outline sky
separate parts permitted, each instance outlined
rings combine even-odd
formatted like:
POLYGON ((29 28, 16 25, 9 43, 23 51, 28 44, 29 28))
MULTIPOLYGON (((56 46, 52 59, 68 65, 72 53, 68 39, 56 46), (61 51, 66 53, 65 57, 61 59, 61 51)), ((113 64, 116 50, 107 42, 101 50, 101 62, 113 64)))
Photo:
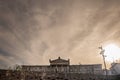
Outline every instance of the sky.
POLYGON ((0 0, 0 68, 5 67, 3 68, 17 64, 38 65, 49 65, 49 59, 55 59, 59 57, 59 56, 64 59, 70 59, 71 64, 102 64, 103 62, 102 57, 99 53, 101 51, 97 48, 102 45, 105 46, 112 43, 117 45, 120 46, 120 12, 120 1, 118 0, 0 0))

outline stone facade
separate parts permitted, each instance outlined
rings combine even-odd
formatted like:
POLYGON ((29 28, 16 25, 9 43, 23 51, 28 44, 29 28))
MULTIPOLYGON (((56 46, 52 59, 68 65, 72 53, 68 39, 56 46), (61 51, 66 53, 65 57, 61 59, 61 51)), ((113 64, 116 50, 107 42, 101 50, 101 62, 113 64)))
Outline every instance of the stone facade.
MULTIPOLYGON (((105 80, 104 77, 106 76, 102 75, 91 74, 87 74, 73 73, 62 73, 48 72, 43 72, 29 71, 23 71, 9 70, 0 70, 0 80, 105 80)), ((115 77, 116 76, 109 76, 109 80, 116 80, 115 77)))
MULTIPOLYGON (((59 56, 58 59, 53 60, 49 60, 50 64, 51 65, 23 65, 19 67, 19 65, 16 70, 0 70, 0 80, 105 80, 105 75, 102 75, 101 70, 102 72, 102 65, 100 64, 93 64, 85 65, 87 64, 83 65, 82 64, 78 65, 70 65, 70 60, 68 59, 69 60, 61 59, 59 56)), ((109 80, 115 80, 115 77, 113 76, 109 76, 109 80)))
POLYGON ((49 60, 50 64, 51 65, 40 65, 42 66, 36 65, 22 65, 22 69, 25 71, 31 71, 46 72, 57 72, 55 73, 59 72, 60 74, 60 72, 65 73, 76 73, 91 74, 99 74, 97 75, 102 74, 102 64, 93 64, 85 65, 87 64, 83 65, 82 64, 78 65, 70 65, 70 60, 68 59, 69 60, 61 59, 59 56, 58 59, 52 60, 51 59, 49 60))
POLYGON ((120 63, 112 63, 111 66, 110 70, 112 75, 120 75, 120 63))

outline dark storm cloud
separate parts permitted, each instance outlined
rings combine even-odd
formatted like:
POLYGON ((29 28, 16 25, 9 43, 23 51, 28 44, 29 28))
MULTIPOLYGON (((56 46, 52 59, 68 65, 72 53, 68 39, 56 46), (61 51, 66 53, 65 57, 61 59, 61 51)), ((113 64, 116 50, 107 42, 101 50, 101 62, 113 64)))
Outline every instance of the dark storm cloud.
POLYGON ((5 50, 0 49, 0 54, 1 54, 5 56, 10 56, 10 53, 5 51, 5 50))
POLYGON ((101 59, 98 54, 98 50, 96 49, 101 43, 104 44, 107 42, 111 41, 115 42, 120 40, 119 36, 120 30, 119 31, 120 19, 120 10, 119 5, 120 1, 106 0, 85 0, 87 1, 81 0, 74 0, 76 1, 70 0, 0 0, 0 63, 6 63, 2 65, 8 65, 17 63, 20 64, 24 63, 29 64, 44 64, 48 63, 48 59, 45 58, 54 58, 60 56, 64 57, 65 58, 71 58, 72 63, 77 63, 80 61, 84 63, 94 63, 101 62, 101 59), (82 56, 88 56, 86 57, 82 58, 84 57, 82 56), (11 62, 9 61, 12 60, 11 62))

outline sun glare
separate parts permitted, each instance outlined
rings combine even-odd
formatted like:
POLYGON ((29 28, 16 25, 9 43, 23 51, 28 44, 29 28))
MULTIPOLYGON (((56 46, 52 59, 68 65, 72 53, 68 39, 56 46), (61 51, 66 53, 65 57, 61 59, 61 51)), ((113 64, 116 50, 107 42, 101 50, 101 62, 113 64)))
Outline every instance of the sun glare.
POLYGON ((105 50, 106 60, 112 62, 117 60, 120 59, 120 47, 116 46, 118 45, 112 44, 110 44, 104 47, 105 50))

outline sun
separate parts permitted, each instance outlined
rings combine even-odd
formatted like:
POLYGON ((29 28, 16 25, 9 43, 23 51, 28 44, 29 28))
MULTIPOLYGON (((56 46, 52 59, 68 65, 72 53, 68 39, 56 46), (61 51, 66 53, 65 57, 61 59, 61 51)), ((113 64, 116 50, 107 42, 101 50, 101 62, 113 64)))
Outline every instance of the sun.
POLYGON ((104 53, 106 56, 106 61, 108 61, 112 62, 120 59, 120 47, 119 47, 115 44, 111 44, 107 45, 104 47, 105 51, 105 53, 104 53))

